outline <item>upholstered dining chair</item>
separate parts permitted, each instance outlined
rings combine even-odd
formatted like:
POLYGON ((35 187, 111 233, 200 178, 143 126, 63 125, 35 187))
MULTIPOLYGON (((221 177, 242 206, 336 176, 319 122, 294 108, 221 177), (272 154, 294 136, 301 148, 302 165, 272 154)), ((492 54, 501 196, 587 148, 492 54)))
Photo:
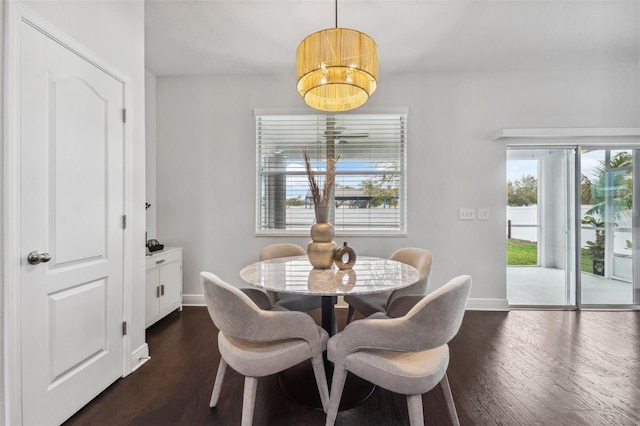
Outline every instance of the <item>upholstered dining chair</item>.
MULTIPOLYGON (((306 312, 315 309, 321 309, 322 297, 295 294, 279 293, 271 291, 267 291, 273 307, 283 307, 289 310, 306 312)), ((265 246, 261 249, 260 258, 261 261, 279 258, 306 255, 306 251, 299 245, 288 243, 276 243, 265 246)))
POLYGON ((420 278, 417 282, 407 287, 389 292, 359 295, 344 295, 344 301, 349 304, 346 324, 352 322, 354 314, 356 310, 366 317, 378 312, 386 312, 388 306, 396 299, 401 296, 410 295, 423 295, 426 293, 432 264, 432 253, 426 249, 409 247, 396 250, 390 257, 390 259, 410 265, 418 269, 420 278))
POLYGON ((260 308, 243 292, 209 272, 201 272, 201 282, 203 286, 208 311, 214 323, 219 330, 218 345, 221 357, 210 401, 210 407, 216 407, 220 395, 226 369, 229 366, 245 377, 244 384, 242 416, 241 425, 248 426, 252 424, 258 378, 278 373, 310 358, 323 408, 326 412, 329 398, 323 358, 323 352, 326 348, 328 333, 316 324, 310 316, 304 313, 283 310, 279 311, 268 311, 260 308))
POLYGON ((471 277, 465 274, 454 278, 440 288, 425 296, 402 317, 394 318, 371 317, 351 323, 341 332, 329 339, 327 353, 328 359, 334 363, 334 370, 326 426, 334 425, 346 376, 348 371, 376 385, 393 392, 406 395, 411 426, 424 425, 422 394, 432 389, 439 383, 443 391, 452 423, 459 426, 458 418, 446 373, 449 362, 449 350, 448 343, 457 333, 462 321, 471 286, 471 277))

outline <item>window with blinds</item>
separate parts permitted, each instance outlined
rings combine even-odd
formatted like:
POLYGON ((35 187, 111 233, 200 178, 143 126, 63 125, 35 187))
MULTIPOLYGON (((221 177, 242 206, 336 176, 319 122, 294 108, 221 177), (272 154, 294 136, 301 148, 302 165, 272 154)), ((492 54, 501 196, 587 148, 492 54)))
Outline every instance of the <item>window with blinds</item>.
POLYGON ((334 226, 337 235, 367 234, 365 235, 406 234, 406 114, 315 114, 293 115, 265 114, 256 112, 256 162, 257 166, 256 229, 257 234, 307 234, 314 221, 314 207, 308 184, 303 154, 307 150, 319 185, 323 189, 327 157, 339 156, 330 214, 330 221, 334 226))

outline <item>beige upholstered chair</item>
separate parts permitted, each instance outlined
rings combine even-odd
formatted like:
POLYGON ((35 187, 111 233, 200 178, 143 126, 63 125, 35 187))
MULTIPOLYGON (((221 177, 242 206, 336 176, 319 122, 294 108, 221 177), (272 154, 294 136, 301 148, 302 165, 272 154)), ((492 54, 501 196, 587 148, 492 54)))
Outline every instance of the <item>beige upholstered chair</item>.
POLYGON ((408 295, 423 295, 426 293, 431 269, 432 259, 432 252, 421 248, 402 248, 391 254, 390 259, 410 265, 418 269, 421 278, 415 283, 410 286, 390 292, 360 295, 345 295, 344 299, 348 304, 347 324, 353 320, 354 312, 357 310, 366 317, 377 312, 386 312, 388 306, 396 299, 401 296, 408 295))
POLYGON ((440 384, 446 400, 450 417, 455 426, 459 423, 446 372, 449 361, 448 343, 457 333, 462 322, 471 284, 471 277, 463 275, 452 279, 442 287, 425 296, 403 316, 398 318, 368 318, 351 323, 340 333, 332 337, 328 343, 328 359, 334 363, 334 370, 326 426, 334 425, 347 371, 390 391, 406 395, 411 426, 424 425, 422 395, 440 384))
MULTIPOLYGON (((321 297, 295 294, 278 293, 271 291, 267 291, 273 307, 283 307, 289 310, 301 311, 304 312, 320 308, 322 301, 321 297)), ((263 247, 260 254, 261 261, 277 258, 306 255, 306 251, 299 245, 287 243, 277 243, 263 247)))
POLYGON ((201 278, 208 310, 213 322, 220 331, 218 335, 218 345, 221 357, 210 402, 210 407, 215 407, 218 402, 227 364, 245 377, 243 399, 242 426, 248 426, 252 424, 258 378, 280 372, 310 358, 311 360, 320 396, 325 412, 328 404, 328 389, 323 360, 323 352, 326 348, 328 333, 316 324, 310 316, 301 312, 262 310, 243 292, 209 272, 201 272, 201 278))

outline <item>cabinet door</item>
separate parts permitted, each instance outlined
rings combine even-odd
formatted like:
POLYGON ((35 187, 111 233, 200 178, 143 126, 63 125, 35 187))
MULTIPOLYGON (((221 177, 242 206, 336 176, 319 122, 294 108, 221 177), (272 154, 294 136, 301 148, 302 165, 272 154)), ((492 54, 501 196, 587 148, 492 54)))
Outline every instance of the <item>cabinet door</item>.
POLYGON ((181 262, 173 262, 168 264, 167 264, 160 268, 160 286, 164 285, 164 294, 159 298, 160 305, 159 310, 162 312, 167 309, 175 309, 175 307, 181 303, 182 293, 182 279, 181 262))
POLYGON ((158 288, 160 284, 160 269, 156 269, 146 273, 145 284, 146 288, 145 293, 145 324, 149 324, 150 321, 156 318, 159 313, 159 305, 158 288))

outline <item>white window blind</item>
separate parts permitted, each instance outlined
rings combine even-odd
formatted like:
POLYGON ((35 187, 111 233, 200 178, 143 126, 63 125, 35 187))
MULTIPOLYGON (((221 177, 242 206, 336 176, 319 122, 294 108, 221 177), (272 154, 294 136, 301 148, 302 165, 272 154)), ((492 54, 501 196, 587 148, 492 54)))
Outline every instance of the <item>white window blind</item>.
POLYGON ((320 114, 286 115, 256 113, 256 162, 257 166, 256 229, 257 234, 307 234, 314 221, 314 206, 309 190, 303 155, 305 149, 310 157, 320 187, 324 187, 324 175, 326 168, 326 157, 334 155, 339 156, 330 220, 337 235, 363 234, 372 235, 406 233, 406 114, 320 114))

